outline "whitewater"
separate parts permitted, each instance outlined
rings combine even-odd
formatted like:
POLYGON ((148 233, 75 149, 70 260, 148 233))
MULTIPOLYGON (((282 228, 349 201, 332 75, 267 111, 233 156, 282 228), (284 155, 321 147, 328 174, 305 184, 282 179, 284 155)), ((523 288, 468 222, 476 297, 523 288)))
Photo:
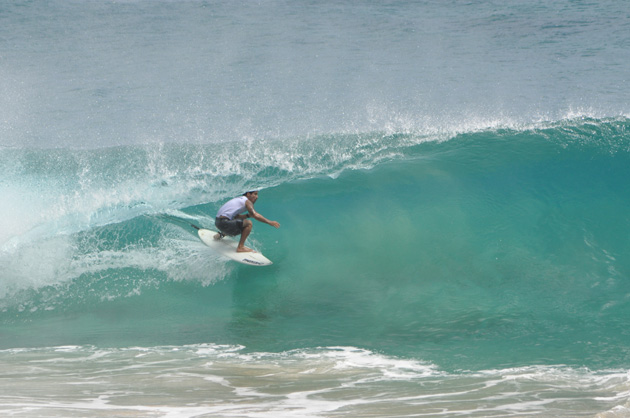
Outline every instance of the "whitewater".
POLYGON ((7 416, 42 417, 140 416, 145 417, 524 417, 621 417, 630 415, 630 188, 629 25, 629 7, 617 1, 573 2, 242 2, 134 0, 120 2, 75 0, 43 2, 18 1, 0 4, 0 413, 7 416), (261 269, 237 264, 215 254, 198 239, 194 226, 212 228, 218 207, 251 188, 261 190, 256 209, 282 225, 278 230, 256 222, 248 243, 275 262, 261 269))

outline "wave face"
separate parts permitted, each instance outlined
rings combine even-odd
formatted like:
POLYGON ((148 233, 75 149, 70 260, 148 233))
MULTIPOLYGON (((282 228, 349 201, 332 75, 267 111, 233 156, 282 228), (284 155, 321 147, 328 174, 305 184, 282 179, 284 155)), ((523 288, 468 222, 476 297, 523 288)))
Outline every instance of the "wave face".
POLYGON ((93 343, 115 346, 192 344, 206 342, 243 345, 253 350, 276 351, 325 346, 354 346, 394 355, 421 358, 447 369, 474 369, 542 364, 563 364, 594 367, 619 367, 626 363, 629 347, 625 319, 628 315, 630 219, 627 214, 630 149, 627 119, 576 119, 522 128, 496 128, 455 134, 449 139, 409 133, 371 133, 266 142, 262 153, 260 143, 217 148, 205 145, 146 147, 133 146, 92 150, 2 150, 3 194, 16 197, 4 201, 1 296, 4 348, 93 343), (253 269, 218 258, 196 238, 191 224, 211 227, 217 208, 228 198, 258 185, 262 188, 257 207, 266 217, 282 222, 279 231, 257 223, 250 243, 276 262, 271 268, 253 269))

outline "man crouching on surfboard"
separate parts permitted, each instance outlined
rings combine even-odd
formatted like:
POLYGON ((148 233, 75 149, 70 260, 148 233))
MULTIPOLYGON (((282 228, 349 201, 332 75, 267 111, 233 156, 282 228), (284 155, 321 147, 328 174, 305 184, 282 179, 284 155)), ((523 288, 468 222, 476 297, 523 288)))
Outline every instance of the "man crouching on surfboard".
POLYGON ((216 216, 215 225, 220 232, 214 236, 214 240, 219 240, 225 236, 234 236, 241 235, 236 252, 252 252, 253 250, 243 245, 253 228, 253 222, 247 218, 251 217, 259 221, 270 225, 279 228, 280 224, 275 221, 270 221, 255 211, 254 204, 258 198, 258 191, 249 191, 240 196, 232 199, 223 205, 219 210, 216 216), (246 214, 242 213, 249 212, 246 214))

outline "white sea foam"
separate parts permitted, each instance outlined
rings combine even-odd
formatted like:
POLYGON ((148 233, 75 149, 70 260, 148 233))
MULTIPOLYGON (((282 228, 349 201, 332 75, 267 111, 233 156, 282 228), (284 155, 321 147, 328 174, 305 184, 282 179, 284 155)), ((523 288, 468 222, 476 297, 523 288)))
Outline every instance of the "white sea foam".
POLYGON ((0 263, 4 266, 0 283, 0 309, 17 308, 21 311, 27 309, 55 309, 60 304, 68 304, 66 298, 73 298, 76 303, 88 295, 97 297, 103 301, 139 295, 143 289, 158 287, 161 275, 166 280, 199 282, 203 285, 210 285, 224 278, 234 268, 211 251, 182 228, 165 229, 162 236, 154 243, 146 243, 144 239, 120 247, 112 246, 110 241, 103 243, 97 230, 80 240, 77 236, 60 235, 25 245, 18 249, 0 252, 0 263), (124 276, 96 292, 92 286, 111 271, 130 268, 142 272, 152 271, 157 273, 131 278, 124 276), (82 285, 85 291, 78 290, 80 296, 75 298, 76 290, 68 290, 81 277, 89 282, 82 285), (9 297, 25 291, 40 293, 38 299, 28 295, 17 299, 9 297), (55 292, 43 294, 39 292, 48 287, 56 288, 55 292))
POLYGON ((600 414, 601 418, 623 416, 630 393, 630 378, 627 370, 605 370, 595 371, 559 366, 538 366, 480 371, 443 372, 436 366, 415 360, 392 357, 353 347, 333 347, 275 353, 248 352, 241 346, 203 344, 187 346, 138 347, 119 349, 102 349, 85 346, 0 350, 1 369, 13 378, 5 381, 4 396, 0 397, 0 411, 7 414, 37 416, 97 416, 101 413, 184 418, 202 416, 225 417, 333 417, 341 414, 398 417, 435 416, 456 417, 518 416, 569 417, 600 414))

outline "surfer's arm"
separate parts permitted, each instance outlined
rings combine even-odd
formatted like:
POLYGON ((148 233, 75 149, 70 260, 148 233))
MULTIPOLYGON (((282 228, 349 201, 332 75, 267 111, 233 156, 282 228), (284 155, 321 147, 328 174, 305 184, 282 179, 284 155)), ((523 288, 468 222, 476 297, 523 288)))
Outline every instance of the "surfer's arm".
POLYGON ((256 212, 252 203, 248 201, 247 203, 246 201, 246 207, 248 211, 249 212, 247 217, 250 217, 255 219, 260 222, 273 226, 277 228, 281 227, 279 223, 275 221, 271 221, 267 219, 263 216, 257 212, 256 212))

